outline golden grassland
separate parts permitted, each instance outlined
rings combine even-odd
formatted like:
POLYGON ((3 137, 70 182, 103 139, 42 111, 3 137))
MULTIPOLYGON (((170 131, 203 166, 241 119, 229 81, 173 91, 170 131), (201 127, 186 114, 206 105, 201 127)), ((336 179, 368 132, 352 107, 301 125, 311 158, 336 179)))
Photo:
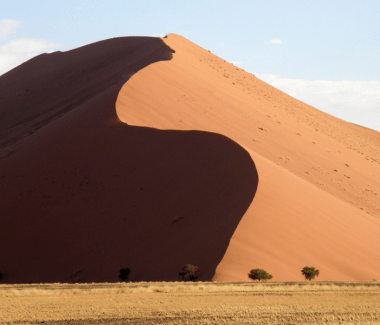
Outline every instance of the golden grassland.
POLYGON ((0 324, 173 324, 356 324, 380 324, 380 282, 321 282, 317 281, 291 282, 270 282, 235 282, 231 283, 203 282, 155 282, 121 283, 61 284, 0 285, 0 324))

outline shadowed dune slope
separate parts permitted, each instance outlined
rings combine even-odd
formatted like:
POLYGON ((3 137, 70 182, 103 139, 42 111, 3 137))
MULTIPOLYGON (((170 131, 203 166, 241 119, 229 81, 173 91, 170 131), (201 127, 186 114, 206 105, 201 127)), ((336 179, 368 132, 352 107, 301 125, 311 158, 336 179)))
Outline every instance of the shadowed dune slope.
POLYGON ((301 269, 305 266, 313 266, 321 270, 319 280, 365 280, 380 279, 380 133, 341 120, 320 111, 287 95, 223 60, 178 35, 170 34, 164 41, 176 52, 172 61, 159 62, 140 71, 125 84, 119 94, 117 102, 117 112, 120 119, 129 124, 163 129, 200 130, 223 134, 246 148, 255 162, 260 179, 260 183, 255 198, 236 230, 213 279, 217 281, 246 281, 249 270, 255 268, 263 268, 273 275, 275 280, 302 280, 301 269))
POLYGON ((232 235, 255 195, 259 177, 249 153, 235 142, 222 135, 201 131, 159 130, 145 127, 131 126, 121 122, 116 115, 115 102, 122 85, 136 72, 154 62, 171 59, 173 51, 159 38, 115 38, 93 44, 72 51, 38 56, 0 77, 1 96, 0 113, 5 117, 1 121, 1 142, 3 153, 0 159, 1 252, 0 271, 7 276, 2 283, 53 282, 118 282, 119 269, 127 267, 131 269, 130 279, 134 281, 151 280, 176 280, 183 264, 192 263, 201 266, 200 280, 210 280, 224 255, 232 235))
POLYGON ((56 52, 37 56, 8 72, 0 77, 0 150, 17 142, 33 133, 40 128, 63 115, 71 110, 76 109, 83 104, 111 88, 118 91, 128 78, 142 68, 156 61, 170 59, 173 51, 157 38, 130 37, 126 38, 115 38, 85 46, 66 52, 56 52))

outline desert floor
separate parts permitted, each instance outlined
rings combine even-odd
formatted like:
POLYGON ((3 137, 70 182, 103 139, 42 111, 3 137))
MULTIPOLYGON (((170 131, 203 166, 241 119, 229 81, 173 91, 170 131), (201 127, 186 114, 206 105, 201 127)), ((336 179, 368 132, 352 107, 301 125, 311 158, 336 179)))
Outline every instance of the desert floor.
POLYGON ((380 324, 380 282, 332 282, 303 282, 236 282, 232 283, 198 282, 193 283, 181 282, 159 282, 83 284, 40 284, 18 285, 0 285, 0 324, 178 324, 319 324, 323 323, 336 324, 380 324))

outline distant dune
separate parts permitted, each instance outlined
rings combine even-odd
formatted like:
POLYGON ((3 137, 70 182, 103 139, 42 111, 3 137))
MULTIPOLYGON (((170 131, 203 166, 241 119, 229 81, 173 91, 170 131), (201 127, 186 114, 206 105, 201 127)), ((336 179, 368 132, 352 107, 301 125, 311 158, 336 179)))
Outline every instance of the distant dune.
POLYGON ((200 280, 228 281, 247 281, 250 268, 263 268, 273 275, 273 280, 302 280, 301 268, 313 265, 321 271, 318 280, 365 280, 380 279, 380 133, 337 119, 287 95, 178 35, 171 34, 166 38, 136 37, 116 38, 88 45, 71 51, 41 55, 0 76, 0 186, 1 220, 0 235, 2 247, 0 271, 8 275, 1 283, 54 282, 117 282, 120 268, 131 267, 131 281, 176 280, 182 265, 189 263, 200 266, 200 280))

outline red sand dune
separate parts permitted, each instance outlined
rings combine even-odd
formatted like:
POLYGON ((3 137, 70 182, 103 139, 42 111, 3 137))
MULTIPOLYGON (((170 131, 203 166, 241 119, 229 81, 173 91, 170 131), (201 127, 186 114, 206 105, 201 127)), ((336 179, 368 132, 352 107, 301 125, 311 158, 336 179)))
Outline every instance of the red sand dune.
POLYGON ((123 87, 118 97, 117 110, 120 119, 129 124, 165 129, 202 130, 223 134, 246 148, 255 162, 260 180, 256 196, 232 237, 224 258, 218 266, 213 279, 217 281, 245 281, 251 268, 263 268, 273 275, 275 280, 302 280, 300 270, 305 266, 314 266, 320 270, 319 280, 368 280, 380 278, 380 133, 342 121, 294 99, 177 35, 169 35, 165 42, 176 51, 172 60, 153 64, 133 76, 123 87))
POLYGON ((158 38, 119 38, 96 43, 65 53, 56 53, 37 57, 1 77, 1 86, 8 89, 3 94, 1 113, 6 117, 3 121, 2 149, 5 154, 0 161, 0 174, 1 222, 0 235, 2 248, 0 271, 7 274, 5 283, 118 281, 119 270, 128 266, 131 270, 130 280, 175 280, 185 263, 202 265, 202 279, 211 279, 228 246, 230 238, 253 199, 257 186, 258 178, 254 163, 246 150, 223 135, 200 131, 161 130, 126 125, 117 118, 115 107, 116 98, 124 82, 135 72, 153 62, 171 59, 173 51, 158 38))
POLYGON ((319 280, 369 280, 380 277, 380 172, 380 133, 342 121, 294 99, 179 36, 171 34, 166 38, 119 38, 96 43, 72 51, 38 56, 0 77, 0 116, 6 117, 0 121, 0 193, 2 210, 0 236, 3 247, 0 270, 9 274, 3 282, 35 282, 118 281, 118 270, 123 267, 131 267, 131 280, 175 280, 182 265, 192 262, 201 268, 200 280, 231 281, 247 281, 250 268, 263 268, 273 275, 273 280, 302 280, 300 270, 307 265, 320 269, 319 280))

